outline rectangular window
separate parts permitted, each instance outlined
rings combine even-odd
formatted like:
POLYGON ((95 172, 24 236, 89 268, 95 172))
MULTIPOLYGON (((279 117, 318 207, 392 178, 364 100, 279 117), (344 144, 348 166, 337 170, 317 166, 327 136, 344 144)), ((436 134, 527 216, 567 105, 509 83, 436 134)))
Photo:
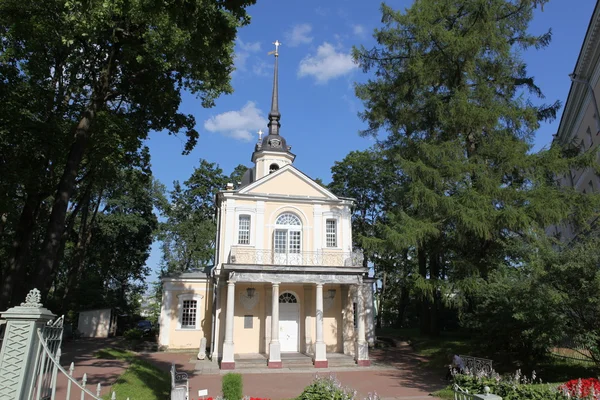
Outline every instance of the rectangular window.
POLYGON ((182 307, 182 314, 181 327, 183 328, 194 329, 196 328, 197 300, 184 300, 182 307))
POLYGON ((244 315, 244 329, 253 329, 253 315, 244 315))
POLYGON ((337 221, 333 219, 329 219, 327 220, 326 221, 326 246, 329 247, 337 247, 337 221))
POLYGON ((593 183, 591 179, 588 183, 588 187, 589 193, 594 193, 593 183))
POLYGON ((354 329, 357 329, 358 318, 357 309, 357 303, 355 302, 353 302, 353 325, 354 329))
POLYGON ((250 244, 250 216, 246 215, 239 215, 238 236, 238 244, 246 245, 250 244))

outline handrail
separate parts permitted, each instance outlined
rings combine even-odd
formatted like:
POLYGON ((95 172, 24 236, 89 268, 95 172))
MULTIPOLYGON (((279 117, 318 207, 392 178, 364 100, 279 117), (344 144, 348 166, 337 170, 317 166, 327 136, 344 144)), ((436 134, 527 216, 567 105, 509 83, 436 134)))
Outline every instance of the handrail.
POLYGON ((336 250, 326 249, 314 251, 301 251, 294 253, 278 253, 271 249, 259 249, 252 247, 234 245, 230 249, 229 262, 233 264, 279 265, 318 266, 351 267, 362 267, 363 263, 364 257, 361 251, 345 252, 340 249, 336 250))

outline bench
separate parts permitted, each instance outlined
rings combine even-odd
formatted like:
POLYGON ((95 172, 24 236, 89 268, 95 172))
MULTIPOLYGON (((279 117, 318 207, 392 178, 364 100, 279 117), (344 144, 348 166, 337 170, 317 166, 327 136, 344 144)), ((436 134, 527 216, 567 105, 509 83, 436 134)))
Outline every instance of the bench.
POLYGON ((482 373, 489 377, 493 373, 493 361, 488 359, 472 357, 473 356, 458 355, 463 360, 465 368, 472 374, 475 375, 482 373))
POLYGON ((171 377, 171 400, 189 400, 189 383, 188 374, 183 372, 177 372, 174 362, 171 367, 170 373, 171 377))

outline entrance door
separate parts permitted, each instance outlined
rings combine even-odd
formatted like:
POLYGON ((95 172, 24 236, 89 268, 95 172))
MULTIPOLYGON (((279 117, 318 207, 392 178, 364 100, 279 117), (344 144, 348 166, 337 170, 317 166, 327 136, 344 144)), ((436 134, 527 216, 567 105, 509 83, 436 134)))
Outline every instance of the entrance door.
POLYGON ((295 296, 292 293, 286 292, 279 297, 279 338, 282 352, 298 352, 299 332, 299 305, 295 296))

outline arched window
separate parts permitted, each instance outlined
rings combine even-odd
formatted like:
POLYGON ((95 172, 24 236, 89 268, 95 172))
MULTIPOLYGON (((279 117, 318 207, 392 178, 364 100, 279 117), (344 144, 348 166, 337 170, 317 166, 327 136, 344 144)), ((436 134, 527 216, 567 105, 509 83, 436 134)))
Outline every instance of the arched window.
POLYGON ((302 234, 302 224, 300 219, 295 214, 289 213, 283 213, 277 218, 276 223, 273 240, 274 240, 273 247, 275 255, 275 263, 282 264, 301 264, 302 234))
POLYGON ((272 173, 278 170, 279 169, 279 165, 274 163, 269 166, 269 173, 272 173))
POLYGON ((298 303, 296 296, 292 293, 288 292, 283 292, 279 297, 279 303, 298 303))
POLYGON ((301 226, 301 222, 299 218, 294 214, 290 213, 284 213, 279 216, 276 221, 276 225, 284 225, 301 226))

